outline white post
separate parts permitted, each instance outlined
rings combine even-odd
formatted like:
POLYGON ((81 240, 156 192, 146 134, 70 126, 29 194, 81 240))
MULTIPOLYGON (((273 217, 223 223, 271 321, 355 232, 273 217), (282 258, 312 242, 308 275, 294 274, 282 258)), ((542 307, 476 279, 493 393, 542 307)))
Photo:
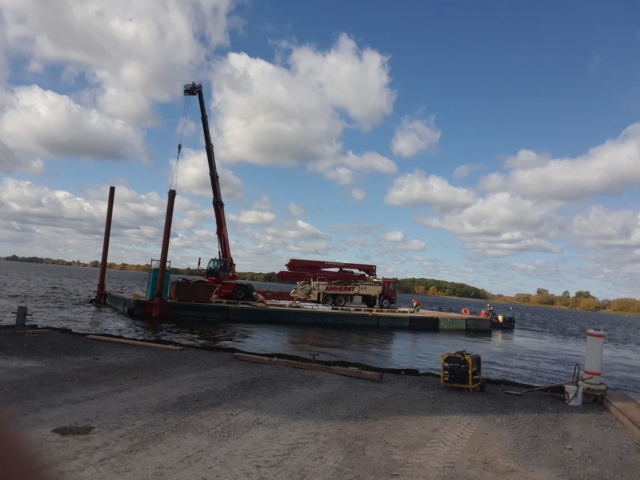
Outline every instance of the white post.
POLYGON ((602 382, 602 362, 605 333, 598 329, 589 329, 587 333, 586 362, 585 360, 584 373, 585 377, 591 376, 593 378, 585 382, 594 385, 600 385, 602 382))
POLYGON ((605 335, 604 331, 597 329, 589 329, 587 333, 586 360, 585 359, 584 376, 593 378, 580 382, 579 385, 583 387, 584 393, 601 399, 606 393, 607 389, 606 385, 602 381, 602 367, 603 351, 605 335))

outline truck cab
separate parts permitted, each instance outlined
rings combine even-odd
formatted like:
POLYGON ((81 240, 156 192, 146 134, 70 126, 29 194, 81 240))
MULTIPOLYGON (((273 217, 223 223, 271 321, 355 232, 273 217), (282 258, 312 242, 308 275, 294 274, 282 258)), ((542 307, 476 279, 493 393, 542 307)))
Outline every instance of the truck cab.
POLYGON ((383 279, 382 282, 383 284, 382 293, 380 296, 380 308, 389 308, 393 304, 397 303, 397 285, 395 279, 383 279))

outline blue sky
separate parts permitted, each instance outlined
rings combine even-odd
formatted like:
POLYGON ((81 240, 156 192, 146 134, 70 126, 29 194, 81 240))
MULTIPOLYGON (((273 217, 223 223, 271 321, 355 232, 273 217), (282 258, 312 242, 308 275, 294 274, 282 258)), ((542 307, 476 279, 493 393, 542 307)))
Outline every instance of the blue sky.
MULTIPOLYGON (((600 298, 638 297, 640 146, 640 9, 635 2, 366 2, 324 2, 203 0, 154 2, 150 0, 79 3, 68 0, 19 2, 0 1, 0 253, 86 260, 99 259, 108 185, 117 185, 112 261, 142 263, 158 256, 166 194, 179 140, 177 130, 183 111, 182 83, 192 80, 204 83, 235 260, 241 271, 278 271, 292 257, 377 264, 383 276, 416 276, 468 283, 495 293, 512 294, 546 288, 553 292, 589 290, 600 298)), ((216 253, 215 231, 197 103, 191 102, 179 171, 177 208, 170 256, 174 265, 189 266, 216 253)))

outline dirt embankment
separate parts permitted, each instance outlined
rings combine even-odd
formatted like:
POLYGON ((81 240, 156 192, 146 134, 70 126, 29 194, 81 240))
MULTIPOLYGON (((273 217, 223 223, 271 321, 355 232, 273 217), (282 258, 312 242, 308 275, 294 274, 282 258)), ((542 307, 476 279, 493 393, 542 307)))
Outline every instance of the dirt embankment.
POLYGON ((67 479, 379 479, 397 478, 452 479, 637 479, 640 475, 639 449, 621 425, 598 404, 569 408, 558 395, 534 393, 519 397, 502 394, 504 387, 490 386, 481 394, 442 389, 435 378, 388 375, 379 383, 324 373, 240 362, 231 355, 190 349, 173 351, 101 342, 53 331, 17 334, 0 330, 0 396, 23 427, 38 457, 48 461, 51 472, 67 479))

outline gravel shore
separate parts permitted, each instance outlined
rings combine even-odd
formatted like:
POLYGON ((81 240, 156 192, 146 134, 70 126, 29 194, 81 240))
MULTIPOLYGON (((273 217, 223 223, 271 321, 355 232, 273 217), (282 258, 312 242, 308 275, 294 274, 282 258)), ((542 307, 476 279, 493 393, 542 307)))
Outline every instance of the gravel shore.
POLYGON ((45 459, 52 474, 67 479, 419 479, 636 479, 640 477, 640 450, 622 425, 598 404, 569 407, 558 394, 532 393, 520 397, 502 394, 508 387, 489 385, 483 394, 443 389, 436 378, 388 375, 380 383, 325 373, 236 361, 232 354, 187 348, 177 351, 103 342, 57 331, 17 331, 0 329, 0 400, 22 426, 36 458, 45 459))

